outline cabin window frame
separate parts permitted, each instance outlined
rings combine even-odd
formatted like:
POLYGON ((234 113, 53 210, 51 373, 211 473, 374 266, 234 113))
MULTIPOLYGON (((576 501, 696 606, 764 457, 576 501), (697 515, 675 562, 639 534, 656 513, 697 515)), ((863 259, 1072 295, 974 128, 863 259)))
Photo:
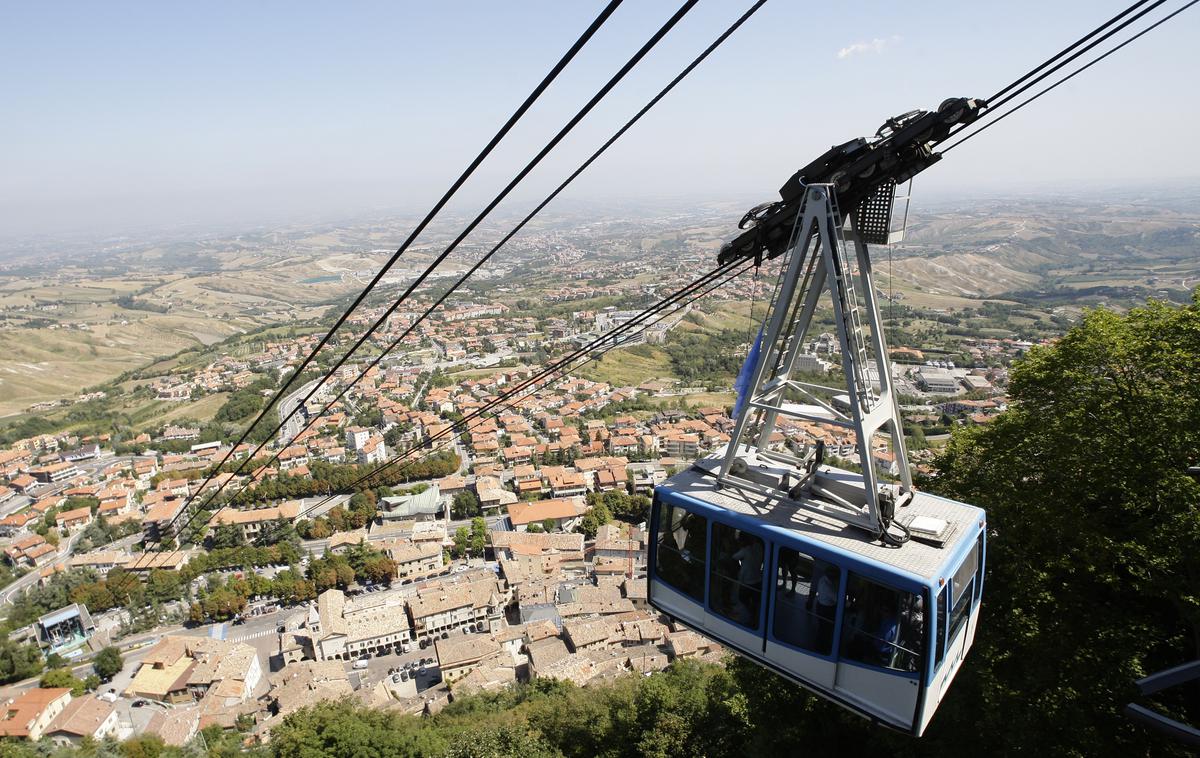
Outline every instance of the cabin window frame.
POLYGON ((736 626, 754 634, 763 634, 767 596, 765 591, 771 552, 772 542, 757 532, 740 527, 720 519, 709 519, 708 532, 708 542, 705 579, 707 591, 704 607, 706 613, 714 615, 722 621, 736 626), (758 540, 762 545, 762 561, 758 591, 757 609, 754 626, 749 626, 741 621, 718 610, 712 603, 714 591, 714 579, 718 578, 723 581, 729 582, 739 589, 745 585, 739 579, 716 572, 716 562, 713 558, 715 550, 716 534, 717 527, 731 530, 758 540))
POLYGON ((687 508, 664 498, 657 499, 658 517, 654 524, 654 541, 655 559, 654 574, 655 578, 693 602, 705 605, 708 592, 708 576, 709 534, 713 519, 699 511, 687 508), (688 551, 686 547, 680 549, 664 544, 664 536, 674 531, 663 529, 663 519, 668 518, 666 509, 677 509, 704 522, 702 546, 705 554, 697 560, 694 556, 684 556, 688 551), (686 587, 678 585, 670 576, 676 572, 669 570, 665 575, 662 569, 662 560, 664 551, 672 554, 687 564, 690 572, 698 561, 699 571, 698 596, 686 587))
POLYGON ((928 595, 924 587, 915 591, 879 579, 871 574, 847 567, 843 591, 839 599, 840 607, 837 635, 837 662, 862 667, 869 670, 920 681, 925 679, 930 645, 928 595), (851 582, 854 577, 890 592, 921 598, 923 607, 922 626, 919 643, 923 649, 914 651, 900 644, 899 639, 903 630, 897 617, 897 640, 893 642, 881 639, 861 627, 852 632, 847 626, 846 615, 851 582), (883 643, 916 656, 914 668, 897 668, 848 657, 844 651, 849 634, 865 633, 872 641, 883 643))
MULTIPOLYGON (((840 636, 838 632, 841 621, 845 583, 848 570, 843 564, 822 555, 804 550, 792 545, 775 542, 772 554, 772 584, 769 599, 769 615, 766 632, 768 641, 805 654, 832 661, 837 657, 840 636), (783 550, 789 550, 810 561, 812 568, 809 578, 810 590, 817 565, 824 564, 833 567, 838 573, 834 611, 831 632, 830 648, 828 653, 780 637, 776 630, 778 619, 780 584, 781 554, 783 550)), ((815 616, 816 611, 804 611, 815 616)))
POLYGON ((944 585, 938 589, 936 597, 936 605, 934 611, 934 619, 935 647, 933 661, 933 672, 939 671, 944 663, 949 641, 947 634, 949 614, 949 587, 944 585))

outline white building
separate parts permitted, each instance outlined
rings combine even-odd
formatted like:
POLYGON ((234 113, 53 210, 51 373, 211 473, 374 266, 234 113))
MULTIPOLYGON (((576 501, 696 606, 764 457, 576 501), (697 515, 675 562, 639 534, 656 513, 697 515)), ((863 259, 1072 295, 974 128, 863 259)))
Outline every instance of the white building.
POLYGON ((320 594, 317 611, 318 623, 309 627, 314 657, 318 660, 351 660, 367 655, 379 655, 397 650, 412 639, 408 618, 404 612, 402 597, 395 593, 366 597, 359 600, 347 600, 342 590, 332 589, 320 594))
POLYGON ((917 373, 918 382, 923 389, 928 392, 953 393, 958 390, 958 382, 951 372, 945 369, 926 366, 922 366, 917 373))

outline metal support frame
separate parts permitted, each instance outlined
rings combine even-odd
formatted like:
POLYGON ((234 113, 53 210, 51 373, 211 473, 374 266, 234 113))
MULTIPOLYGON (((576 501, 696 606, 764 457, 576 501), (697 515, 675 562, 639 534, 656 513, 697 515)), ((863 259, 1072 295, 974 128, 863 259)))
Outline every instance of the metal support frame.
POLYGON ((764 321, 759 361, 741 408, 717 478, 720 484, 748 489, 773 498, 789 501, 878 534, 886 528, 895 506, 911 499, 912 483, 867 248, 851 219, 845 231, 832 184, 809 184, 792 231, 786 270, 764 321), (814 389, 841 390, 792 379, 822 293, 830 292, 850 405, 847 414, 812 394, 814 389), (767 448, 780 416, 852 429, 863 471, 861 477, 821 465, 822 444, 816 445, 802 457, 767 448), (892 449, 899 470, 898 485, 884 484, 876 467, 872 446, 875 434, 887 425, 892 449), (787 400, 789 392, 825 409, 826 414, 811 413, 787 400), (876 391, 868 361, 874 359, 879 387, 876 391), (844 240, 853 242, 856 256, 849 258, 844 240))

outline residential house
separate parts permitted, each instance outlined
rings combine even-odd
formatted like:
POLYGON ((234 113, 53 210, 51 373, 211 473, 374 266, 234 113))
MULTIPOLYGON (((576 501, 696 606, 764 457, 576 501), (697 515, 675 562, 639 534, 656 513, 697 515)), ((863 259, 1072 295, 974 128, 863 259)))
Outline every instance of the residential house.
POLYGON ((364 444, 357 452, 357 459, 360 465, 371 465, 383 463, 387 460, 388 456, 386 445, 382 437, 378 435, 371 435, 364 444))
POLYGON ((527 531, 530 524, 542 524, 552 521, 554 528, 564 531, 572 531, 588 510, 584 498, 576 496, 555 498, 539 501, 514 503, 507 506, 508 518, 514 529, 518 531, 527 531))
POLYGON ((298 517, 300 506, 299 501, 288 501, 278 506, 249 510, 241 510, 230 507, 223 508, 213 515, 210 523, 213 527, 229 525, 239 527, 243 537, 248 542, 254 541, 261 532, 265 526, 279 520, 292 521, 298 517))
POLYGON ((68 565, 73 569, 90 569, 94 571, 100 576, 104 576, 116 566, 124 566, 131 561, 131 556, 122 552, 111 550, 97 550, 92 552, 71 556, 68 565))
POLYGON ((587 490, 584 475, 578 471, 559 466, 542 468, 542 474, 550 491, 555 498, 563 498, 585 494, 587 490))
POLYGON ((164 552, 153 552, 133 554, 125 565, 124 569, 144 578, 148 577, 151 572, 158 569, 172 571, 180 571, 197 551, 193 550, 175 550, 164 552))
POLYGON ((52 561, 57 555, 57 549, 48 543, 41 535, 32 534, 11 543, 5 550, 6 558, 15 566, 41 566, 52 561))
POLYGON ((85 738, 98 741, 111 737, 117 738, 119 722, 116 708, 110 703, 99 700, 96 696, 90 694, 70 700, 44 731, 44 736, 48 737, 54 744, 61 746, 79 746, 85 738))
POLYGON ((227 705, 244 702, 252 697, 262 680, 263 674, 257 651, 249 645, 206 637, 166 636, 147 652, 124 694, 129 697, 141 697, 173 704, 179 704, 211 698, 217 703, 227 705))
POLYGON ((183 519, 179 518, 188 502, 185 498, 170 498, 162 501, 148 508, 142 519, 144 540, 149 544, 158 544, 174 538, 177 533, 177 529, 183 519))
POLYGON ((434 646, 441 675, 446 683, 451 683, 465 676, 485 660, 502 652, 501 644, 490 634, 468 634, 466 635, 454 635, 446 639, 435 640, 434 646))
POLYGON ((375 544, 384 551, 396 566, 396 575, 399 580, 424 577, 439 571, 443 568, 442 546, 433 541, 415 542, 409 539, 397 539, 375 544))
POLYGON ((72 531, 85 527, 92 522, 93 518, 89 507, 85 506, 72 510, 58 513, 56 517, 56 523, 59 529, 65 529, 72 531))
POLYGON ((79 475, 80 471, 73 462, 65 461, 63 462, 41 466, 32 469, 28 472, 38 481, 44 483, 56 483, 68 480, 79 475))
POLYGON ((201 710, 197 705, 184 705, 162 710, 154 709, 149 721, 143 730, 143 734, 156 736, 162 739, 166 745, 177 747, 183 747, 195 737, 199 730, 201 710))
POLYGON ((36 525, 36 522, 40 520, 42 515, 30 510, 12 514, 0 520, 0 535, 5 536, 9 536, 26 530, 36 525))
POLYGON ((429 639, 464 628, 485 629, 499 629, 502 622, 506 596, 494 575, 489 571, 471 575, 461 575, 459 581, 439 584, 419 590, 417 596, 407 604, 415 640, 429 639))
POLYGON ((63 712, 72 699, 70 688, 47 688, 33 687, 8 700, 5 706, 3 717, 0 721, 0 737, 24 738, 32 742, 39 741, 56 717, 63 712))

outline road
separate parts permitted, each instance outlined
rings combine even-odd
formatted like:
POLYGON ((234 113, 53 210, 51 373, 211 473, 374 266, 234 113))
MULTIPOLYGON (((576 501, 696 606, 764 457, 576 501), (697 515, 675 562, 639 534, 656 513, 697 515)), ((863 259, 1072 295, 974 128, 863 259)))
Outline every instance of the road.
POLYGON ((326 514, 334 508, 345 503, 350 499, 351 495, 345 494, 341 495, 311 497, 299 499, 300 507, 297 519, 302 518, 313 519, 326 514))
MULTIPOLYGON (((0 591, 0 606, 10 604, 17 595, 23 593, 30 587, 37 582, 40 577, 42 569, 51 566, 64 566, 73 553, 74 546, 83 533, 81 529, 59 545, 59 553, 52 563, 42 567, 36 567, 0 591)), ((140 532, 106 545, 103 549, 120 550, 125 550, 143 538, 140 532)))
POLYGON ((34 499, 26 495, 21 494, 15 495, 0 508, 0 518, 4 518, 19 511, 32 503, 34 499))
MULTIPOLYGON (((320 380, 314 380, 307 383, 297 390, 286 396, 277 407, 281 423, 299 405, 301 400, 317 385, 320 380)), ((304 423, 303 414, 296 414, 285 424, 280 437, 284 444, 288 442, 298 434, 304 423)))

